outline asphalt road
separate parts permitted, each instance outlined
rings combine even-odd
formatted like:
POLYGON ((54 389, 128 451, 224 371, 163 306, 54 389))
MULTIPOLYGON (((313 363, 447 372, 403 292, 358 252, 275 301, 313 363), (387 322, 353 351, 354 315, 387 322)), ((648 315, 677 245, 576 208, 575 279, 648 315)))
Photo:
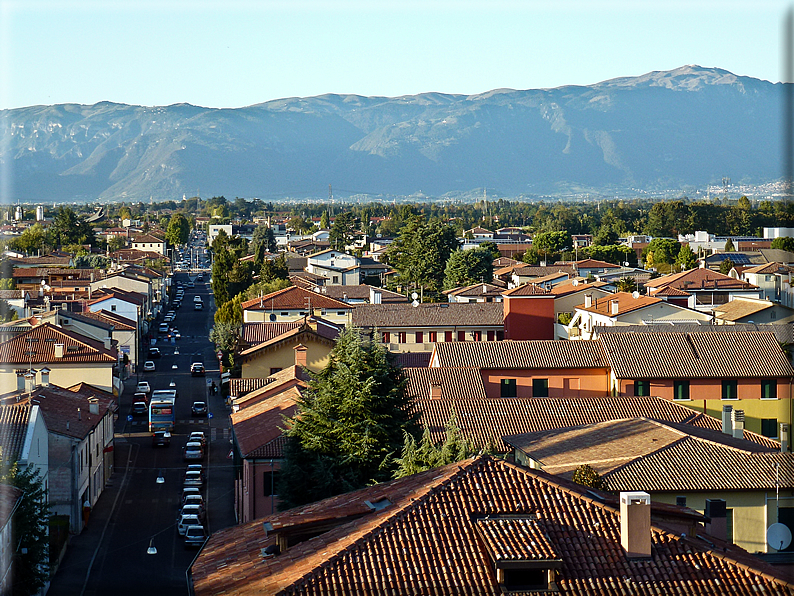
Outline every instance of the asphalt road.
MULTIPOLYGON (((215 308, 206 280, 187 290, 174 324, 183 336, 172 344, 162 337, 156 343, 162 353, 154 372, 141 373, 140 379, 148 381, 153 390, 167 389, 174 380, 178 394, 176 405, 176 424, 169 447, 153 447, 145 416, 130 418, 131 402, 137 380, 135 376, 125 383, 116 430, 115 470, 112 488, 99 499, 105 515, 89 521, 89 528, 72 540, 78 547, 71 561, 69 550, 52 583, 50 594, 117 595, 188 594, 186 572, 198 551, 186 550, 176 528, 176 515, 181 496, 186 465, 182 458, 182 450, 190 431, 204 431, 209 443, 204 462, 206 481, 203 491, 207 510, 207 524, 211 532, 234 524, 232 460, 228 458, 231 449, 229 416, 220 396, 209 396, 208 384, 212 379, 218 384, 218 363, 207 337, 215 308), (191 405, 195 399, 209 402, 211 418, 191 417, 191 405), (207 370, 206 377, 191 377, 191 362, 203 362, 207 370), (203 297, 204 311, 193 310, 193 297, 197 293, 203 297), (146 554, 150 545, 156 548, 157 554, 146 554), (156 482, 159 475, 166 480, 161 485, 156 482)), ((174 280, 188 281, 187 273, 177 273, 174 280)))

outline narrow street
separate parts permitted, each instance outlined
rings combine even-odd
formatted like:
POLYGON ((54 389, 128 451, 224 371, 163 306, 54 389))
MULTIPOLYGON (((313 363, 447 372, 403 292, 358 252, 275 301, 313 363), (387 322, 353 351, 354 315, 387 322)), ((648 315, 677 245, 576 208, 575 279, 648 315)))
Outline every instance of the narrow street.
POLYGON ((182 459, 182 449, 190 432, 203 430, 208 441, 204 463, 206 482, 202 490, 207 508, 207 524, 209 533, 234 524, 232 460, 228 458, 231 448, 228 412, 220 396, 210 396, 208 386, 213 379, 219 385, 218 363, 207 337, 215 309, 208 283, 196 282, 196 289, 187 288, 188 273, 178 273, 173 277, 185 285, 185 296, 174 323, 183 337, 172 342, 159 338, 156 344, 163 356, 155 361, 157 371, 140 374, 139 379, 148 381, 152 390, 165 389, 174 381, 178 392, 175 427, 169 447, 153 447, 146 416, 131 417, 131 404, 138 376, 127 379, 121 401, 116 429, 115 472, 86 529, 73 539, 49 590, 52 595, 188 594, 186 572, 198 551, 185 549, 176 529, 177 510, 180 503, 186 464, 182 459), (210 417, 191 417, 191 404, 196 400, 209 402, 210 417), (206 377, 191 377, 190 365, 194 362, 202 362, 206 368, 206 377), (199 312, 193 309, 194 294, 202 296, 205 308, 199 312), (157 554, 146 554, 151 545, 157 554), (157 478, 161 477, 166 481, 158 485, 157 478))

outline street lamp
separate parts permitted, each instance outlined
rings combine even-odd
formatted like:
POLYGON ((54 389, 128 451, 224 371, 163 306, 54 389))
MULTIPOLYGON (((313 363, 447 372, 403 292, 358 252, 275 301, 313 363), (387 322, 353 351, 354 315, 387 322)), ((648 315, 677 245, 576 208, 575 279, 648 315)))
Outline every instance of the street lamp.
POLYGON ((147 554, 150 555, 155 555, 157 554, 157 550, 155 546, 153 544, 153 536, 150 540, 150 541, 149 545, 147 549, 147 554))

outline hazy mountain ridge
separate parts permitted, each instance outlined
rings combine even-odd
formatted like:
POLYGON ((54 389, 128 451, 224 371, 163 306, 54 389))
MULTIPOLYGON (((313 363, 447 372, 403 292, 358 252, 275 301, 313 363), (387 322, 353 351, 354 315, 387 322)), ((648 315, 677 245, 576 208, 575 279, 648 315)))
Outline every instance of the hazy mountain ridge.
POLYGON ((687 66, 673 70, 615 79, 593 85, 531 90, 500 89, 470 96, 431 93, 393 98, 330 94, 308 98, 286 98, 237 109, 216 109, 180 104, 163 107, 133 106, 104 102, 89 106, 66 104, 0 111, 0 160, 11 166, 11 199, 32 200, 84 198, 120 199, 177 198, 184 193, 252 197, 323 196, 328 184, 353 192, 408 194, 420 191, 437 194, 486 186, 510 194, 548 192, 559 185, 576 184, 591 187, 676 187, 707 184, 729 175, 736 181, 763 182, 780 178, 782 85, 735 75, 722 69, 687 66))

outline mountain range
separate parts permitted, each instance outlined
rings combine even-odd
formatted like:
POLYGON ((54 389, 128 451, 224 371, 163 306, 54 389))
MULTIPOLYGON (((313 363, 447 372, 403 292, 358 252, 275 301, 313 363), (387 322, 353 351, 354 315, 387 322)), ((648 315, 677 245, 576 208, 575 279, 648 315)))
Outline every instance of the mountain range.
POLYGON ((103 102, 93 105, 61 104, 0 111, 0 193, 0 202, 25 201, 180 199, 182 195, 259 197, 266 200, 327 196, 329 183, 340 194, 367 194, 373 197, 417 194, 439 196, 486 188, 504 196, 554 195, 581 188, 605 190, 703 188, 728 176, 735 182, 759 184, 782 178, 783 84, 735 75, 723 69, 687 66, 672 70, 610 80, 592 85, 529 90, 498 89, 472 96, 435 93, 390 98, 338 95, 282 99, 236 109, 205 108, 187 104, 149 107, 103 102))

